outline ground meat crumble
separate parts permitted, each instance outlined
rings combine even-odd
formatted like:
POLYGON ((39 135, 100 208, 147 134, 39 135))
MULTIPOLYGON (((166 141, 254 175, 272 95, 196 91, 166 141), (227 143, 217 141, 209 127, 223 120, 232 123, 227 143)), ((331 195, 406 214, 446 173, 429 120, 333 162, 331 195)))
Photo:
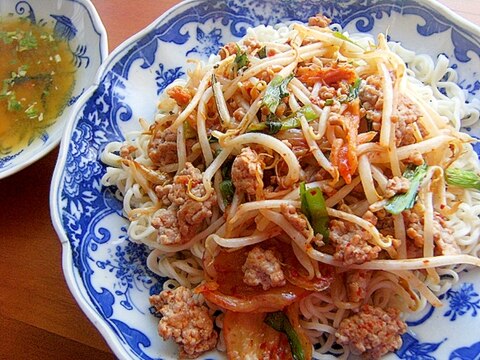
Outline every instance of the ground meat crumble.
POLYGON ((372 237, 368 232, 349 222, 340 220, 332 219, 329 224, 330 232, 330 239, 335 248, 334 258, 341 261, 346 265, 357 264, 361 264, 367 261, 373 260, 377 258, 378 254, 381 250, 379 246, 369 244, 368 241, 372 237))
POLYGON ((304 236, 308 239, 310 230, 309 232, 310 226, 309 228, 308 220, 303 216, 297 212, 296 208, 292 205, 287 204, 283 204, 280 206, 280 210, 290 224, 304 236))
MULTIPOLYGON (((391 119, 392 123, 395 124, 395 128, 396 146, 403 146, 412 144, 417 142, 415 134, 418 125, 419 134, 424 136, 426 132, 424 128, 417 122, 420 117, 421 113, 415 104, 403 95, 399 97, 397 105, 392 114, 391 119)), ((378 75, 371 75, 366 78, 364 83, 359 92, 359 97, 361 104, 361 116, 366 118, 371 124, 372 130, 380 132, 382 119, 383 102, 382 77, 378 75)), ((415 159, 416 163, 420 160, 415 159)))
POLYGON ((402 194, 408 192, 408 191, 410 187, 410 182, 407 178, 396 176, 394 176, 394 177, 388 180, 385 193, 384 196, 386 198, 390 198, 396 195, 397 194, 402 194))
POLYGON ((394 221, 393 216, 384 209, 380 209, 380 210, 373 213, 369 210, 363 215, 363 219, 368 221, 374 225, 380 233, 384 236, 388 236, 395 237, 394 221))
POLYGON ((245 147, 233 162, 231 171, 232 181, 237 191, 244 192, 252 196, 259 194, 263 191, 263 174, 264 164, 256 152, 249 147, 245 147))
POLYGON ((169 184, 164 186, 158 185, 155 190, 164 204, 168 205, 168 208, 160 209, 152 220, 152 226, 158 229, 157 241, 162 244, 168 245, 173 244, 180 244, 184 243, 197 233, 206 219, 212 217, 212 210, 217 200, 214 192, 208 198, 203 201, 199 201, 190 197, 187 192, 188 186, 190 186, 190 193, 197 197, 201 197, 205 195, 205 190, 201 171, 188 162, 185 168, 176 175, 173 180, 173 184, 169 184))
POLYGON ((371 278, 372 272, 365 270, 352 270, 347 272, 345 276, 345 280, 347 292, 347 296, 350 302, 360 303, 364 301, 366 297, 367 293, 367 286, 371 278))
POLYGON ((154 132, 148 145, 148 155, 154 164, 158 166, 163 166, 175 163, 178 161, 177 150, 177 136, 175 131, 167 129, 165 130, 154 131, 154 132))
POLYGON ((362 354, 365 359, 379 359, 384 355, 401 347, 402 341, 401 336, 406 330, 406 325, 399 317, 399 310, 391 308, 383 309, 369 305, 364 305, 357 314, 345 319, 341 322, 336 334, 338 344, 349 346, 353 354, 358 355, 362 354))
POLYGON ((361 115, 367 118, 371 122, 372 126, 372 130, 377 131, 381 130, 381 120, 383 104, 382 78, 377 75, 370 75, 365 79, 365 83, 360 89, 359 93, 359 97, 361 105, 361 115))
POLYGON ((331 19, 321 14, 316 14, 318 15, 309 18, 308 21, 308 25, 311 26, 316 26, 324 28, 329 26, 331 22, 331 19))
POLYGON ((160 294, 151 296, 149 301, 162 316, 158 325, 158 334, 165 340, 172 339, 180 346, 180 359, 192 359, 197 357, 203 353, 212 349, 216 346, 218 335, 213 326, 213 320, 208 312, 208 308, 195 299, 191 290, 185 287, 181 286, 174 290, 164 290, 160 294))
POLYGON ((251 286, 261 285, 264 290, 267 290, 272 287, 277 287, 284 286, 286 282, 284 274, 281 268, 280 261, 272 250, 269 249, 265 250, 259 247, 254 247, 248 254, 247 258, 242 268, 244 275, 243 282, 251 286))
MULTIPOLYGON (((441 214, 435 211, 434 210, 433 223, 433 238, 435 246, 435 255, 451 255, 458 254, 461 252, 460 248, 456 242, 452 230, 447 227, 448 226, 445 220, 441 214)), ((424 214, 423 207, 418 204, 411 209, 403 211, 403 216, 405 224, 407 238, 411 240, 414 246, 420 249, 423 248, 424 240, 424 214)))
MULTIPOLYGON (((396 142, 397 146, 403 146, 416 143, 417 141, 415 134, 415 124, 419 125, 419 130, 422 130, 420 123, 417 123, 421 113, 417 106, 413 103, 405 96, 400 96, 398 104, 396 109, 392 115, 391 119, 392 123, 396 124, 395 134, 396 138, 396 142)), ((425 131, 421 131, 421 135, 425 135, 425 131)))

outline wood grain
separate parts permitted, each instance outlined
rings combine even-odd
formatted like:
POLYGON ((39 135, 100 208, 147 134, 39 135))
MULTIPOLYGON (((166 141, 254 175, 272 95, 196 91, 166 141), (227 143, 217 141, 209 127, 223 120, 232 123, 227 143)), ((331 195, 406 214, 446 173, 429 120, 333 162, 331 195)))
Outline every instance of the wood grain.
MULTIPOLYGON (((61 245, 51 224, 48 199, 50 183, 58 153, 56 149, 31 166, 18 173, 0 181, 0 359, 113 359, 114 357, 98 332, 81 311, 70 294, 63 277, 61 261, 61 245)), ((150 23, 178 1, 153 0, 129 1, 93 0, 108 32, 110 50, 114 49, 123 41, 150 23)), ((441 2, 471 21, 480 25, 480 0, 442 0, 441 2)))

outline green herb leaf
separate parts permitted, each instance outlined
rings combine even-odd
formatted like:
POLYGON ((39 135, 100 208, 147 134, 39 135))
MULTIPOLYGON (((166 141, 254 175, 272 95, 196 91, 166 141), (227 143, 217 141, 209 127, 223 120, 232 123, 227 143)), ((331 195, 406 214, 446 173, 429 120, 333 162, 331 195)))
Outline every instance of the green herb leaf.
POLYGON ((281 99, 289 95, 288 91, 287 86, 294 76, 294 74, 291 74, 284 79, 280 75, 276 75, 270 82, 267 87, 263 100, 263 105, 265 105, 271 113, 275 113, 277 108, 280 103, 281 99))
POLYGON ((361 79, 359 78, 357 78, 354 83, 353 85, 350 85, 349 90, 348 101, 352 101, 358 98, 360 86, 361 84, 361 79))
POLYGON ((193 139, 197 137, 197 133, 195 129, 186 121, 183 123, 184 137, 186 139, 193 139))
POLYGON ((36 49, 38 46, 37 40, 35 36, 34 36, 32 32, 25 32, 23 37, 19 40, 19 44, 18 51, 20 52, 28 50, 36 49))
POLYGON ((9 90, 9 88, 12 82, 11 79, 4 79, 2 83, 2 89, 0 93, 1 96, 5 96, 9 90))
POLYGON ((294 360, 305 360, 305 354, 300 341, 298 335, 293 327, 290 322, 288 318, 282 311, 272 313, 268 313, 265 318, 264 322, 271 327, 277 331, 284 333, 286 335, 289 342, 292 354, 294 360))
POLYGON ((460 168, 448 168, 445 173, 446 182, 450 185, 463 188, 470 188, 480 190, 480 176, 476 173, 472 171, 459 169, 460 168))
POLYGON ((342 33, 337 31, 334 31, 333 34, 333 36, 340 39, 350 43, 364 50, 365 50, 364 48, 348 37, 342 33))
MULTIPOLYGON (((267 117, 267 121, 266 122, 256 123, 249 125, 247 132, 266 132, 271 135, 275 134, 276 132, 269 132, 273 130, 274 130, 272 126, 273 119, 270 119, 270 117, 267 117)), ((279 128, 277 132, 282 130, 280 129, 279 128)), ((281 125, 280 121, 277 122, 281 125)))
POLYGON ((313 229, 315 234, 322 234, 324 242, 328 242, 329 232, 328 225, 329 219, 326 204, 321 189, 317 187, 311 188, 307 190, 304 181, 300 185, 301 211, 308 219, 313 229))
POLYGON ((403 177, 407 178, 410 182, 409 190, 405 193, 396 195, 390 199, 389 199, 384 209, 394 215, 397 215, 404 211, 404 210, 412 208, 414 206, 419 187, 427 172, 428 168, 429 167, 425 164, 413 168, 409 167, 404 171, 403 177))
POLYGON ((217 143, 218 143, 218 138, 215 137, 211 135, 209 136, 208 137, 208 141, 210 144, 217 143))
POLYGON ((18 111, 22 109, 21 103, 16 99, 15 93, 12 93, 9 97, 8 99, 7 106, 8 111, 18 111))
POLYGON ((221 173, 223 181, 219 184, 219 188, 223 198, 224 204, 227 205, 232 202, 235 191, 235 187, 231 179, 231 174, 234 158, 230 157, 224 163, 221 168, 221 173))
POLYGON ((300 128, 301 124, 300 120, 302 116, 306 116, 305 117, 308 123, 309 122, 317 118, 318 117, 316 113, 315 113, 310 105, 305 105, 294 113, 282 121, 282 130, 286 130, 296 128, 300 128))
MULTIPOLYGON (((267 122, 263 122, 261 123, 257 123, 249 125, 247 132, 268 132, 270 128, 268 124, 267 126, 267 122)), ((269 134, 272 135, 274 134, 269 134)))
POLYGON ((0 31, 0 40, 2 40, 5 45, 11 44, 12 43, 14 39, 9 32, 4 31, 0 31))
POLYGON ((35 107, 35 104, 31 104, 25 111, 25 113, 29 119, 33 119, 38 117, 39 116, 39 112, 38 111, 35 107))
POLYGON ((236 69, 237 71, 249 65, 249 61, 248 56, 246 52, 241 50, 241 49, 237 44, 237 52, 234 60, 234 64, 236 64, 236 69))
POLYGON ((279 118, 275 115, 273 114, 269 114, 265 123, 263 124, 266 126, 266 130, 267 134, 273 135, 277 133, 281 130, 282 130, 282 123, 279 118))
POLYGON ((222 178, 223 180, 227 180, 231 179, 231 172, 234 159, 233 157, 229 157, 224 163, 221 168, 221 172, 222 178))
POLYGON ((235 188, 232 181, 229 179, 225 179, 227 180, 223 180, 219 185, 219 188, 225 203, 228 204, 232 202, 235 191, 235 188))
POLYGON ((353 84, 349 86, 349 93, 348 95, 342 94, 338 99, 339 102, 343 104, 349 102, 350 102, 358 98, 360 85, 361 83, 361 79, 357 78, 353 84))
POLYGON ((257 53, 258 57, 261 59, 263 59, 267 57, 267 51, 266 46, 263 46, 257 53))
POLYGON ((295 128, 300 128, 301 126, 300 120, 301 116, 305 116, 307 123, 317 118, 317 114, 313 110, 310 105, 305 105, 294 113, 284 119, 280 119, 273 114, 269 114, 267 117, 267 121, 262 123, 252 124, 248 127, 247 132, 265 132, 270 135, 273 135, 277 133, 282 130, 287 130, 295 128))
POLYGON ((222 149, 220 148, 218 148, 214 150, 213 154, 214 158, 218 157, 222 151, 222 149))

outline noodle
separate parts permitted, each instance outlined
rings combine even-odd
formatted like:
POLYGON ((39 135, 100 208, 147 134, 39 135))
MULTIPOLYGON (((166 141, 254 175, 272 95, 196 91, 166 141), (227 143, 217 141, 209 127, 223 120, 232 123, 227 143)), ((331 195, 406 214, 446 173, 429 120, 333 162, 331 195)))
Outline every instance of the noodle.
MULTIPOLYGON (((376 40, 366 35, 334 32, 327 19, 319 15, 306 24, 248 29, 246 38, 226 45, 206 63, 197 61, 186 81, 175 81, 161 96, 154 124, 141 120, 143 130, 127 134, 126 141, 107 144, 101 158, 108 167, 101 184, 116 187, 115 195, 122 201, 124 216, 129 219, 128 238, 152 249, 146 263, 155 274, 169 278, 163 285, 164 291, 151 301, 163 315, 160 335, 166 338, 169 316, 157 304, 158 298, 176 291, 192 295, 188 316, 207 316, 213 333, 194 339, 206 348, 241 354, 266 354, 254 340, 239 346, 230 329, 256 337, 268 336, 272 344, 280 344, 280 333, 265 330, 264 318, 281 311, 296 331, 307 357, 347 359, 353 353, 376 358, 398 348, 405 326, 404 317, 429 305, 442 306, 439 298, 459 280, 459 273, 470 266, 480 266, 480 191, 459 186, 448 179, 450 168, 480 174, 480 166, 469 136, 459 130, 478 121, 478 105, 468 102, 445 55, 434 62, 430 57, 409 51, 396 43, 388 43, 382 34, 376 40), (374 346, 355 332, 357 320, 379 324, 388 316, 390 320, 374 346)), ((196 357, 202 353, 177 340, 185 354, 196 357)))

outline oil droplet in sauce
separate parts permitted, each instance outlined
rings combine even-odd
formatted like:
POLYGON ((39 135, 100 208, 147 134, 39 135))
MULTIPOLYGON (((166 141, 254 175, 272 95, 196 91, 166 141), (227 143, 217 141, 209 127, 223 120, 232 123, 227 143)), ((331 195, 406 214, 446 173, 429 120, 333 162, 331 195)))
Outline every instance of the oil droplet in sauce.
POLYGON ((72 94, 75 78, 75 70, 74 57, 66 41, 56 37, 51 26, 32 24, 28 19, 18 19, 8 18, 0 20, 0 157, 20 150, 39 137, 46 128, 52 125, 64 109, 72 94))

